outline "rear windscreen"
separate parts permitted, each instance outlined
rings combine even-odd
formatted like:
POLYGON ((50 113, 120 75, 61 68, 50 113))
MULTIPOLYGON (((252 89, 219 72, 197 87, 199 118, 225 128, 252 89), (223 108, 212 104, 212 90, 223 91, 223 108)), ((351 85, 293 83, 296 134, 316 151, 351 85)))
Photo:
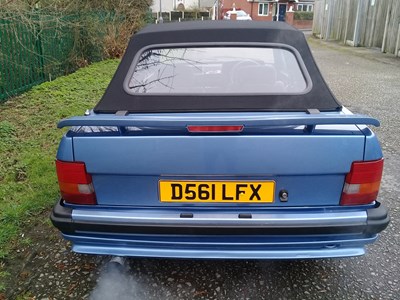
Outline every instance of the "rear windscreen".
POLYGON ((294 53, 288 49, 259 47, 202 47, 154 49, 143 51, 134 63, 134 69, 128 75, 125 85, 125 90, 130 94, 188 94, 192 95, 203 94, 301 94, 310 88, 310 82, 308 82, 304 65, 299 63, 298 59, 294 53))

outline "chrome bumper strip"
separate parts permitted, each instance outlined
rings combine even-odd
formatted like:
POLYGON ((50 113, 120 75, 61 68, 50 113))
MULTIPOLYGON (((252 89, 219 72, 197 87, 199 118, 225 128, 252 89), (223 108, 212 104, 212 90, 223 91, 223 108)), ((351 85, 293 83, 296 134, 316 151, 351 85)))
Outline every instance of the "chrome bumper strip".
POLYGON ((367 215, 366 211, 352 212, 304 213, 298 213, 294 212, 288 213, 251 213, 251 218, 239 218, 239 213, 193 213, 193 218, 182 218, 179 213, 171 213, 152 211, 137 211, 129 210, 125 211, 99 210, 88 210, 74 209, 72 212, 72 221, 95 222, 113 224, 125 224, 141 226, 198 227, 213 227, 217 226, 234 228, 247 227, 251 228, 274 227, 290 228, 297 227, 312 227, 316 226, 320 227, 339 226, 359 226, 366 225, 367 221, 367 215))

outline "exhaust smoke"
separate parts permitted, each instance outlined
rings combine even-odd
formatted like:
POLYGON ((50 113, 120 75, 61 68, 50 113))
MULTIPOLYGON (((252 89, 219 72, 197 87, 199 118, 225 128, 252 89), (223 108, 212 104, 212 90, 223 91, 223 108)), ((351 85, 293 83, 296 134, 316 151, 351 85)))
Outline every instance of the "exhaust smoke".
POLYGON ((103 268, 100 274, 97 284, 95 288, 92 292, 89 298, 91 300, 106 300, 110 299, 127 300, 131 300, 137 298, 137 292, 136 283, 131 275, 129 275, 129 267, 127 263, 125 258, 121 257, 113 257, 103 268))

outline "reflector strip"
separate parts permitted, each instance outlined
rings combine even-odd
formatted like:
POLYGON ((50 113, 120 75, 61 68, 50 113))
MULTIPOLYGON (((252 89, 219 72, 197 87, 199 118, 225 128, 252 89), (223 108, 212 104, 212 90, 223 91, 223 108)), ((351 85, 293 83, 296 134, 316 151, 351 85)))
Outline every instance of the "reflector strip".
POLYGON ((93 184, 91 183, 89 184, 78 184, 78 189, 79 193, 84 194, 90 194, 94 193, 94 191, 93 184))
POLYGON ((343 192, 349 195, 353 194, 362 193, 370 193, 379 190, 380 182, 372 182, 374 183, 360 184, 351 184, 345 183, 345 185, 343 189, 343 192))
POLYGON ((212 132, 216 133, 225 132, 241 132, 245 126, 241 125, 233 125, 211 126, 199 125, 201 126, 195 125, 188 125, 187 128, 189 132, 197 133, 212 132))

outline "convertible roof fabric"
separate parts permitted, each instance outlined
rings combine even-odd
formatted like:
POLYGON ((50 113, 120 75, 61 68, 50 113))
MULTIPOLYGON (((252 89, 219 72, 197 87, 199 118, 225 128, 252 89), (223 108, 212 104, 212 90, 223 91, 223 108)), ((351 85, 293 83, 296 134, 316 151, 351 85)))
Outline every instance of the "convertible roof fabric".
POLYGON ((148 26, 134 35, 131 40, 120 64, 103 97, 94 109, 95 113, 115 113, 119 111, 127 111, 131 113, 170 112, 218 112, 247 111, 305 111, 309 109, 317 109, 321 111, 336 111, 341 109, 341 105, 335 98, 325 82, 313 58, 303 33, 283 22, 231 21, 195 21, 161 24, 154 24, 148 26), (284 44, 294 47, 300 54, 311 78, 312 86, 311 90, 305 94, 265 95, 256 94, 252 95, 223 95, 199 94, 189 95, 167 94, 163 95, 145 94, 129 94, 124 89, 123 84, 136 54, 146 47, 165 44, 169 47, 176 43, 192 44, 199 43, 208 43, 212 46, 218 43, 237 43, 239 47, 248 43, 273 43, 284 44))

